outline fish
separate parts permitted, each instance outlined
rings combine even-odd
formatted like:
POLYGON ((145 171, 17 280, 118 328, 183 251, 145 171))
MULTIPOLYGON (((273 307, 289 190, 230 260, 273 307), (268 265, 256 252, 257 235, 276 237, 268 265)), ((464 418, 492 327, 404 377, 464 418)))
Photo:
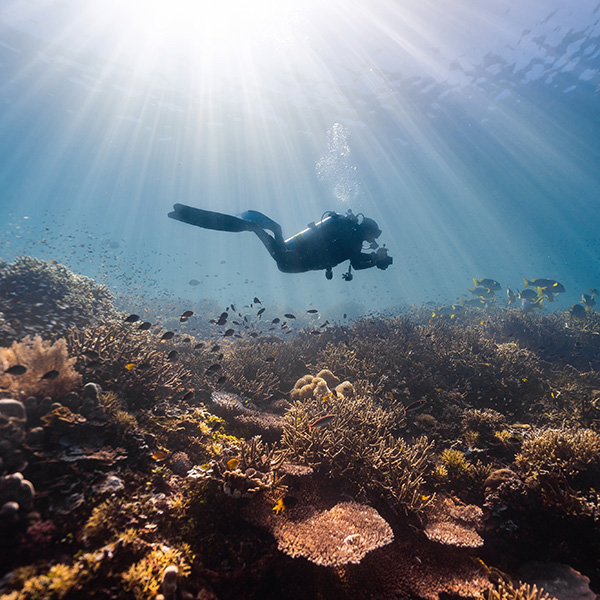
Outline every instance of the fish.
POLYGON ((289 319, 294 319, 296 318, 295 315, 294 315, 290 313, 287 313, 283 315, 285 316, 285 317, 289 319))
POLYGON ((309 432, 313 432, 311 430, 325 427, 331 423, 336 416, 337 415, 331 414, 327 414, 315 420, 313 423, 309 424, 309 432))
POLYGON ((99 360, 94 360, 90 362, 84 365, 86 369, 96 370, 100 368, 102 366, 102 362, 99 360))
POLYGON ((574 304, 570 307, 569 311, 570 315, 575 318, 585 318, 587 313, 586 314, 587 309, 581 304, 574 304))
POLYGON ((133 323, 139 320, 140 319, 139 315, 135 314, 131 314, 123 320, 127 323, 133 323))
POLYGON ((223 312, 220 316, 218 320, 217 319, 216 324, 220 326, 224 325, 227 321, 228 316, 229 316, 227 312, 223 312))
POLYGON ((235 458, 231 458, 226 463, 229 470, 233 471, 234 470, 238 467, 239 463, 239 459, 235 458))
POLYGON ((220 370, 221 370, 222 367, 221 366, 219 363, 215 363, 207 368, 205 372, 207 375, 215 373, 220 370))
POLYGON ((54 369, 52 370, 47 372, 39 378, 41 379, 39 380, 54 380, 58 377, 60 373, 58 370, 54 369))
POLYGON ((273 508, 273 510, 277 515, 287 509, 290 509, 297 505, 298 501, 295 497, 287 495, 278 500, 273 508))
POLYGON ((191 310, 187 310, 182 313, 181 317, 186 318, 186 319, 189 318, 194 315, 194 312, 191 310))
POLYGON ((187 401, 193 398, 194 396, 194 392, 195 391, 191 390, 184 395, 182 399, 183 401, 187 401))
POLYGON ((585 310, 588 311, 596 304, 594 297, 594 295, 589 295, 585 293, 582 293, 582 302, 585 307, 585 310))
POLYGON ((199 349, 203 347, 204 346, 204 342, 200 342, 194 345, 194 349, 199 349))
POLYGON ((280 319, 279 318, 275 318, 271 321, 273 325, 274 324, 278 324, 280 321, 280 319))
POLYGON ((158 462, 160 462, 166 459, 168 455, 166 451, 161 450, 157 450, 152 454, 152 458, 158 462))
POLYGON ((266 310, 265 307, 262 307, 262 308, 258 310, 257 315, 260 319, 261 316, 265 311, 266 310))
POLYGON ((495 297, 495 293, 493 290, 483 287, 477 287, 473 289, 468 289, 469 292, 475 296, 482 298, 487 298, 487 299, 495 297))
POLYGON ((262 302, 257 298, 259 297, 254 297, 253 302, 256 304, 262 304, 262 302))
POLYGON ((211 352, 215 352, 220 350, 220 346, 218 345, 214 345, 210 350, 211 352))
POLYGON ((177 359, 179 355, 178 351, 176 350, 172 350, 167 356, 167 358, 168 360, 173 361, 177 359))
POLYGON ((468 299, 461 298, 460 301, 461 307, 478 308, 486 308, 490 305, 484 298, 480 297, 477 297, 468 299))
POLYGON ((310 314, 314 314, 318 313, 318 310, 316 309, 308 309, 306 312, 310 314))
POLYGON ((540 288, 545 291, 548 290, 555 294, 558 293, 564 293, 565 289, 563 285, 558 282, 554 280, 541 278, 532 280, 528 280, 528 279, 524 277, 524 283, 525 287, 529 287, 540 288))
POLYGON ((134 370, 137 366, 137 364, 135 363, 127 363, 124 368, 129 371, 134 370))
POLYGON ((512 305, 516 300, 518 295, 514 292, 508 287, 507 288, 508 305, 512 305))
POLYGON ((473 278, 474 285, 476 288, 480 286, 486 288, 491 291, 497 291, 501 289, 501 285, 497 281, 493 279, 477 279, 473 278))
POLYGON ((191 286, 197 286, 201 284, 202 283, 198 280, 196 279, 192 279, 187 283, 191 286))
POLYGON ((149 322, 143 322, 138 326, 138 330, 145 331, 149 330, 151 328, 152 324, 149 322))
MULTIPOLYGON (((456 313, 463 307, 456 305, 448 305, 442 306, 437 308, 432 314, 431 318, 433 319, 437 318, 448 317, 452 320, 456 315, 456 313)), ((463 300, 465 299, 461 299, 461 304, 463 300)))
POLYGON ((173 331, 167 331, 161 336, 161 340, 165 340, 166 341, 172 339, 174 336, 175 335, 173 331))
POLYGON ((231 328, 225 331, 223 335, 226 337, 232 336, 235 332, 235 330, 231 328))
POLYGON ((595 295, 593 296, 600 295, 600 293, 597 289, 593 288, 589 288, 590 294, 595 295))
POLYGON ((92 350, 87 350, 83 353, 86 358, 93 359, 97 359, 99 358, 99 354, 96 351, 92 350))
POLYGON ((23 365, 14 365, 6 370, 4 373, 7 374, 15 376, 19 376, 24 374, 27 372, 27 368, 23 365))
POLYGON ((535 290, 531 288, 526 288, 526 289, 518 293, 518 298, 522 299, 531 300, 537 300, 540 296, 538 292, 535 290))
POLYGON ((273 356, 269 356, 264 359, 266 363, 267 362, 273 362, 275 361, 275 357, 273 356))
POLYGON ((219 377, 216 383, 217 385, 221 385, 226 382, 227 378, 225 375, 221 375, 223 376, 219 377))

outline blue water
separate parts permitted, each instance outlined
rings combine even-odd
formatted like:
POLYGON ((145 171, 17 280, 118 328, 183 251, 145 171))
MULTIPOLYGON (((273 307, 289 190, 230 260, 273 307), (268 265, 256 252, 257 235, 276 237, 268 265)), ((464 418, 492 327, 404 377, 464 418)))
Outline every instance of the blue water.
MULTIPOLYGON (((211 3, 171 2, 172 14, 149 24, 148 15, 160 3, 34 0, 14 2, 1 0, 0 9, 0 257, 7 261, 21 254, 55 260, 110 286, 126 304, 135 305, 157 299, 214 300, 221 304, 250 302, 258 294, 264 302, 292 308, 311 306, 355 314, 422 303, 446 304, 464 296, 474 277, 491 277, 514 289, 522 287, 524 277, 557 279, 567 290, 553 306, 565 310, 589 288, 600 288, 598 233, 600 229, 600 3, 589 0, 537 0, 519 5, 506 1, 391 2, 383 1, 277 3, 277 20, 252 21, 212 13, 211 3), (293 275, 280 273, 254 234, 205 231, 166 219, 174 202, 235 214, 247 209, 259 210, 280 223, 287 238, 329 210, 362 212, 378 221, 394 263, 386 272, 375 269, 358 272, 351 283, 341 280, 342 264, 329 282, 321 272, 293 275), (190 278, 203 282, 191 288, 190 278), (211 34, 227 24, 220 36, 211 34)), ((235 1, 221 3, 235 12, 235 1)))

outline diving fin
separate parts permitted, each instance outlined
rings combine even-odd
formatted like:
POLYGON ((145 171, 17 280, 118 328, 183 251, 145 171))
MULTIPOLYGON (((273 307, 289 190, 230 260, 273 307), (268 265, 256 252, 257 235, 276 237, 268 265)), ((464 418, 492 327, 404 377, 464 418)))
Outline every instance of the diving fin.
POLYGON ((207 229, 232 232, 251 231, 255 231, 261 227, 257 223, 238 217, 221 213, 194 208, 186 205, 179 204, 175 204, 172 212, 168 213, 168 217, 192 225, 207 229))

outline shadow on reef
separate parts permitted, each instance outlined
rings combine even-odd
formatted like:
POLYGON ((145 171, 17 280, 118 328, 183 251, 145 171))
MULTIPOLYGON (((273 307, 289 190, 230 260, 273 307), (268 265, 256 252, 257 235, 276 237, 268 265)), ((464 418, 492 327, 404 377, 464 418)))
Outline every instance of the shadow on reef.
POLYGON ((4 600, 100 598, 168 599, 290 598, 538 599, 570 597, 555 584, 560 579, 588 599, 600 585, 599 509, 600 469, 600 320, 594 311, 577 320, 567 313, 537 316, 509 309, 465 310, 454 318, 432 320, 424 308, 385 318, 366 318, 347 325, 301 326, 290 336, 273 318, 266 329, 258 316, 234 319, 211 314, 213 336, 196 336, 187 323, 194 313, 187 310, 171 330, 116 311, 104 289, 57 266, 24 259, 0 268, 0 285, 17 290, 24 317, 15 328, 16 303, 0 320, 3 344, 0 350, 0 599, 4 600), (64 285, 54 285, 57 275, 69 283, 70 311, 59 324, 46 328, 66 294, 64 285), (40 289, 49 299, 39 307, 40 289))

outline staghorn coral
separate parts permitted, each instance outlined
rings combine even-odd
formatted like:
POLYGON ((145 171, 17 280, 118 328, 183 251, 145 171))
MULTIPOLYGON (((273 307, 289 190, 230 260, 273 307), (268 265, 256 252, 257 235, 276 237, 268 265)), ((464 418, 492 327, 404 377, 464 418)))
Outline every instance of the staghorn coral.
POLYGON ((113 305, 113 296, 106 287, 95 283, 87 277, 73 273, 63 265, 48 263, 35 258, 23 256, 15 259, 13 263, 0 262, 0 295, 3 299, 2 313, 0 315, 0 344, 6 345, 26 335, 39 335, 57 337, 64 336, 71 327, 98 323, 107 318, 116 316, 117 312, 113 305))
POLYGON ((77 366, 82 372, 94 373, 94 378, 104 386, 118 389, 129 404, 136 406, 145 401, 155 403, 161 399, 184 394, 187 390, 185 384, 192 376, 184 366, 169 359, 164 347, 150 332, 140 331, 120 322, 105 325, 70 331, 67 340, 70 353, 78 358, 77 366))
POLYGON ((26 337, 19 342, 13 342, 9 348, 0 348, 0 370, 5 371, 12 366, 19 365, 27 366, 27 371, 23 375, 17 376, 6 374, 0 375, 0 389, 23 398, 30 396, 48 395, 56 397, 62 396, 73 390, 80 383, 81 377, 74 368, 75 358, 69 358, 67 344, 64 339, 60 339, 53 343, 44 340, 38 335, 32 338, 26 337), (59 374, 54 377, 43 376, 56 370, 59 374))
POLYGON ((517 587, 511 582, 507 580, 502 580, 484 593, 479 596, 479 600, 557 600, 542 589, 538 589, 535 585, 532 586, 526 583, 519 583, 517 587))
POLYGON ((286 414, 282 445, 291 459, 328 473, 333 477, 341 477, 354 485, 358 494, 392 499, 407 510, 418 512, 428 501, 421 493, 423 478, 430 455, 431 444, 424 438, 419 439, 412 447, 394 435, 403 420, 403 412, 397 407, 384 408, 371 397, 358 394, 348 398, 336 393, 326 392, 326 402, 321 395, 323 390, 320 382, 312 379, 307 383, 306 377, 298 381, 295 388, 302 399, 296 400, 286 414), (333 419, 330 426, 311 429, 311 425, 326 411, 333 419))
POLYGON ((283 517, 274 522, 272 532, 277 540, 279 549, 294 558, 303 557, 316 564, 323 566, 338 566, 349 563, 359 563, 368 552, 390 543, 394 536, 391 528, 383 518, 373 508, 353 502, 340 502, 330 509, 313 513, 301 519, 290 519, 283 517))
POLYGON ((597 473, 600 468, 600 434, 590 429, 582 428, 578 429, 548 429, 535 431, 524 441, 520 452, 515 459, 520 467, 529 473, 555 474, 571 481, 579 474, 586 471, 592 471, 597 473))

